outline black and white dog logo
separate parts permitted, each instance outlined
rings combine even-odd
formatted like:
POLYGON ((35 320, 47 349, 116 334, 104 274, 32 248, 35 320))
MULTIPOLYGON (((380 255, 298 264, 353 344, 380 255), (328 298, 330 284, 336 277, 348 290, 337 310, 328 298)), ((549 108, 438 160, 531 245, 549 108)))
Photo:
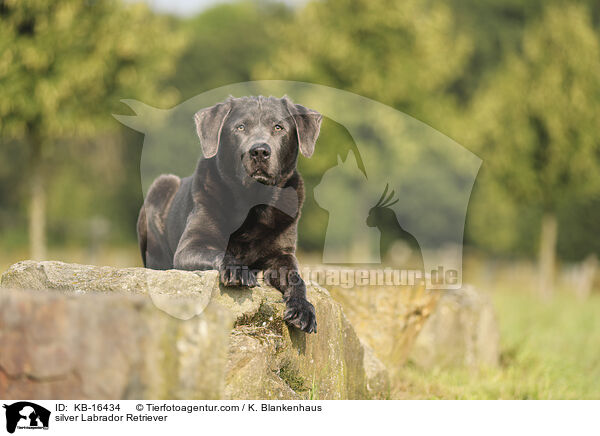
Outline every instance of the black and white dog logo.
POLYGON ((6 428, 9 433, 14 433, 16 429, 48 429, 50 416, 51 412, 45 408, 34 403, 22 401, 23 402, 17 402, 10 405, 2 405, 6 410, 6 428))

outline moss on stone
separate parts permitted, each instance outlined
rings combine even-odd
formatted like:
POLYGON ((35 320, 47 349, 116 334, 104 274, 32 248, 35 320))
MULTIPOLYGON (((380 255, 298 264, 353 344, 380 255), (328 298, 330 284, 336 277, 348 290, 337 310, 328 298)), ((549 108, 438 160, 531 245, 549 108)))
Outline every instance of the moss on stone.
POLYGON ((259 329, 267 330, 274 335, 281 336, 283 335, 284 322, 281 315, 272 304, 268 304, 263 301, 255 314, 245 314, 238 319, 235 324, 236 329, 238 327, 250 326, 259 329))
POLYGON ((298 369, 293 366, 290 362, 286 362, 285 364, 280 367, 277 374, 291 389, 297 393, 307 392, 311 388, 307 384, 307 382, 304 377, 302 377, 298 369))

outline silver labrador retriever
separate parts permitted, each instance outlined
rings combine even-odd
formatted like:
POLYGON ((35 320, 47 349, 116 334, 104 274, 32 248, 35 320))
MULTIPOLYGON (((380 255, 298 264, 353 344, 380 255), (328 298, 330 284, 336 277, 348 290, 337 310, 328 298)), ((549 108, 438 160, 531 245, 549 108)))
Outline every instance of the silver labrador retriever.
POLYGON ((139 215, 137 228, 140 247, 145 267, 154 269, 219 270, 221 283, 225 286, 256 286, 256 272, 262 271, 267 282, 282 292, 286 307, 284 318, 290 324, 306 332, 316 332, 317 326, 314 307, 306 298, 306 287, 299 274, 295 252, 297 237, 297 224, 304 196, 303 180, 295 168, 299 152, 308 157, 312 156, 323 118, 319 113, 294 103, 289 98, 259 97, 231 98, 195 114, 196 128, 203 154, 193 175, 182 179, 173 175, 163 175, 156 179, 150 188, 139 215))

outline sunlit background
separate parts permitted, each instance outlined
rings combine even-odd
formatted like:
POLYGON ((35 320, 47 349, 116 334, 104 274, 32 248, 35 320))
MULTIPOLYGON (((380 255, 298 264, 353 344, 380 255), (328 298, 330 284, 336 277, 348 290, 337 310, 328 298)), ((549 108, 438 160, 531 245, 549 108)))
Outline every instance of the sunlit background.
MULTIPOLYGON (((600 5, 597 1, 441 0, 422 1, 348 0, 296 1, 166 1, 0 0, 0 271, 25 258, 121 266, 141 266, 134 225, 143 200, 139 167, 143 136, 119 124, 110 114, 128 112, 120 98, 137 99, 155 107, 169 108, 210 89, 239 82, 269 79, 293 80, 326 85, 377 100, 428 124, 479 156, 483 161, 472 195, 465 225, 464 280, 493 297, 502 329, 501 367, 477 371, 460 369, 438 372, 435 378, 409 365, 396 377, 395 396, 457 398, 600 398, 600 280, 597 270, 600 235, 600 5)), ((311 191, 350 139, 345 128, 325 118, 316 156, 299 164, 308 187, 299 233, 299 261, 319 262, 328 216, 314 201, 311 191)), ((385 258, 393 264, 395 244, 388 244, 385 258)))

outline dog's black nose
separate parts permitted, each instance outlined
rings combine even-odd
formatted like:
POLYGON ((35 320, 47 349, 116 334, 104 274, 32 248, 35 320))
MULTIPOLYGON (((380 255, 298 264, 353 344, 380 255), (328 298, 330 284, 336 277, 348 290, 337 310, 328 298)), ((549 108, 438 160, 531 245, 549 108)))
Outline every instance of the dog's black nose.
POLYGON ((257 143, 251 147, 249 152, 252 158, 259 160, 268 160, 271 154, 271 149, 269 145, 265 143, 257 143))

